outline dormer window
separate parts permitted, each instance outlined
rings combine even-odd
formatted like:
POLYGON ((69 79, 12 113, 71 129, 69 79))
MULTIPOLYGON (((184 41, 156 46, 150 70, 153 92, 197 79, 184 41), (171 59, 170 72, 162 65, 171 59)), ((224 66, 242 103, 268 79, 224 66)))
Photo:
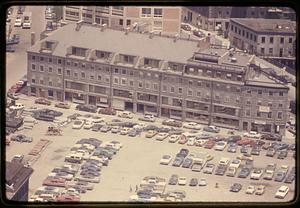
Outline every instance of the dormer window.
POLYGON ((144 64, 145 66, 149 66, 153 68, 159 68, 159 60, 152 59, 146 58, 144 60, 144 64))
POLYGON ((86 56, 86 53, 87 49, 83 48, 76 47, 72 47, 72 55, 84 57, 86 56))
POLYGON ((96 50, 96 57, 100 59, 108 59, 110 55, 110 53, 108 52, 96 50))
POLYGON ((54 43, 49 41, 46 41, 45 45, 46 49, 51 50, 52 50, 53 46, 54 43))
POLYGON ((134 63, 134 56, 124 55, 123 56, 123 60, 125 63, 132 64, 134 63))

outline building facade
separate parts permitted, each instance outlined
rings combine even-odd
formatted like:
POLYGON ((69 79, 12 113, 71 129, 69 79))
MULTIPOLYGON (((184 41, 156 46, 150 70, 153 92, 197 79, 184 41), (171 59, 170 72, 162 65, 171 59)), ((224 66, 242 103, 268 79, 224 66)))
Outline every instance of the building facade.
POLYGON ((33 169, 31 168, 24 167, 21 163, 17 162, 6 162, 6 196, 8 200, 15 201, 28 201, 29 183, 29 178, 33 171, 33 169))
POLYGON ((260 19, 246 18, 244 19, 239 18, 235 19, 231 19, 230 21, 229 38, 231 45, 240 49, 245 50, 258 56, 270 58, 277 60, 290 67, 295 69, 296 39, 296 23, 292 21, 288 20, 278 19, 260 19))
POLYGON ((266 132, 276 132, 284 134, 288 108, 287 97, 288 88, 274 80, 270 80, 253 65, 255 56, 229 50, 225 48, 212 48, 208 47, 209 40, 198 41, 194 40, 166 37, 157 35, 115 30, 77 23, 64 26, 50 36, 36 43, 28 52, 28 83, 30 96, 40 96, 62 101, 69 101, 77 103, 86 103, 103 107, 111 106, 117 109, 143 113, 151 112, 159 116, 214 125, 243 130, 254 130, 266 132), (68 33, 73 33, 72 38, 66 37, 68 33))
POLYGON ((134 28, 138 31, 145 32, 151 32, 160 33, 168 35, 180 34, 181 13, 181 7, 150 7, 120 6, 102 6, 104 7, 96 6, 64 6, 63 11, 63 20, 66 21, 76 22, 81 20, 86 23, 93 24, 98 24, 100 25, 105 24, 109 27, 116 29, 126 29, 127 27, 134 28))

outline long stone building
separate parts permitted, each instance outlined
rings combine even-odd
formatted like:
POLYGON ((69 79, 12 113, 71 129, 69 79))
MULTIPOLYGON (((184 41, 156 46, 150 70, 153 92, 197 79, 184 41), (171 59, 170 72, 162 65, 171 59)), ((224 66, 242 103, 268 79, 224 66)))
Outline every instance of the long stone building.
POLYGON ((251 130, 284 134, 287 117, 288 102, 287 95, 289 88, 278 81, 271 79, 255 65, 255 56, 224 48, 209 47, 209 38, 201 40, 192 40, 175 37, 171 38, 161 35, 147 34, 109 29, 104 26, 94 26, 77 23, 63 26, 48 37, 39 41, 28 50, 28 74, 29 96, 39 96, 61 101, 69 101, 77 103, 86 103, 103 107, 111 106, 117 109, 143 113, 150 112, 162 117, 168 117, 187 121, 191 121, 247 131, 251 130))
POLYGON ((109 28, 120 29, 133 28, 138 31, 160 33, 168 35, 175 35, 180 33, 181 15, 181 7, 143 6, 76 6, 63 6, 63 20, 69 22, 75 22, 82 21, 89 24, 100 24, 98 25, 106 24, 109 28))

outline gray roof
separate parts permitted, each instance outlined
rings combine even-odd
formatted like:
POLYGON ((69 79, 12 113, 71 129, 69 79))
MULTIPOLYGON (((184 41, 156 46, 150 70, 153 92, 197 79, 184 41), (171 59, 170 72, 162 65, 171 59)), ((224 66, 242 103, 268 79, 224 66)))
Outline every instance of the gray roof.
POLYGON ((259 32, 263 32, 282 33, 296 33, 296 22, 294 21, 289 20, 285 19, 272 19, 254 18, 233 18, 229 21, 232 21, 244 26, 252 30, 259 32))
POLYGON ((75 31, 76 23, 66 25, 54 32, 48 37, 38 42, 27 51, 30 51, 39 53, 40 47, 40 42, 47 40, 58 41, 58 44, 51 55, 65 57, 68 47, 75 46, 84 48, 101 50, 123 54, 145 57, 168 61, 170 61, 186 63, 188 58, 192 57, 193 52, 200 50, 197 46, 198 42, 196 41, 178 39, 175 43, 173 38, 169 38, 157 35, 156 35, 150 40, 149 35, 131 32, 126 36, 124 31, 115 30, 107 28, 103 31, 98 27, 83 24, 79 31, 75 31))
POLYGON ((281 83, 277 80, 273 78, 273 80, 264 73, 260 73, 253 77, 247 79, 246 82, 247 85, 252 85, 266 87, 278 88, 282 88, 289 89, 288 87, 281 83))

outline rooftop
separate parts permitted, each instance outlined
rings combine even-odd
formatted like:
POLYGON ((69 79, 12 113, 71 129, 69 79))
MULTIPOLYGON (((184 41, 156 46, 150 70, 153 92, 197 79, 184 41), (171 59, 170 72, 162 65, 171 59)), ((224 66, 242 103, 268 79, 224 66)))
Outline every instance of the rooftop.
POLYGON ((7 197, 10 198, 14 195, 14 194, 22 185, 30 176, 32 174, 33 170, 32 168, 28 168, 23 166, 23 164, 16 162, 6 162, 6 189, 7 197))
POLYGON ((103 32, 100 27, 82 24, 79 30, 75 30, 76 26, 76 23, 72 24, 70 23, 55 31, 48 37, 35 43, 28 51, 39 53, 41 43, 45 41, 57 41, 58 43, 53 50, 52 55, 57 56, 65 57, 67 53, 67 49, 72 46, 105 51, 122 54, 145 57, 167 61, 186 63, 188 58, 192 57, 193 53, 199 50, 198 41, 192 40, 184 40, 179 38, 174 42, 174 38, 154 35, 150 39, 149 34, 143 34, 135 32, 128 32, 127 36, 124 31, 116 30, 105 28, 103 32))
POLYGON ((261 86, 268 87, 280 88, 284 88, 288 89, 288 87, 283 84, 278 80, 274 78, 273 78, 262 72, 260 73, 255 74, 255 76, 250 76, 246 82, 246 84, 251 85, 261 86))
POLYGON ((252 30, 263 33, 263 32, 282 33, 296 33, 296 22, 294 21, 289 20, 285 19, 273 19, 253 18, 232 18, 231 21, 232 21, 239 24, 244 26, 252 30))

